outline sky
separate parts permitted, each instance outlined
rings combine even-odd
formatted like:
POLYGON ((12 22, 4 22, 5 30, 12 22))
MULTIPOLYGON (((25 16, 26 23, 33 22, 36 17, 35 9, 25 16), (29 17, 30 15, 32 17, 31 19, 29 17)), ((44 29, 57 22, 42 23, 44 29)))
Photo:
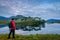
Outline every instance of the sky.
POLYGON ((60 0, 0 0, 0 16, 4 16, 7 17, 19 15, 28 16, 35 17, 39 17, 43 19, 60 19, 60 0))

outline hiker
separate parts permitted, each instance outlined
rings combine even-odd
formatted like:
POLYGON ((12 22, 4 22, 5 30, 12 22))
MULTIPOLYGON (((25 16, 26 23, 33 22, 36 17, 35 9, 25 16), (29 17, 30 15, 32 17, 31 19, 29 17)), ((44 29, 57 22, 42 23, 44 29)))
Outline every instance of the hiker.
POLYGON ((10 26, 9 27, 10 32, 9 33, 8 38, 9 40, 11 33, 12 35, 12 37, 15 38, 15 33, 16 27, 15 23, 14 18, 12 18, 9 25, 12 25, 10 26))

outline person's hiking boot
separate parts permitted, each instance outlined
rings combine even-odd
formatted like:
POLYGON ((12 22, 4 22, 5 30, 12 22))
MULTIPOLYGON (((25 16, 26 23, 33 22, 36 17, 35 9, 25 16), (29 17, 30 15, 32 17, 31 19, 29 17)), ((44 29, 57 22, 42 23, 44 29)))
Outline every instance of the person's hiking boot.
POLYGON ((15 38, 14 36, 13 39, 15 38))
POLYGON ((10 37, 6 38, 9 39, 10 39, 10 37))

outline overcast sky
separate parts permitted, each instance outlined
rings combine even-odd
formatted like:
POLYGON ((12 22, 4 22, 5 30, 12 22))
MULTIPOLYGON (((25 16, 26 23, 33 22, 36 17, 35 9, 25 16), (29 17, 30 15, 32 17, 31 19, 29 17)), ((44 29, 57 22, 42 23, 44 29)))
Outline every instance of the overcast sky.
POLYGON ((60 19, 60 0, 0 0, 0 16, 11 17, 9 16, 20 15, 28 16, 37 17, 41 17, 43 19, 60 19))

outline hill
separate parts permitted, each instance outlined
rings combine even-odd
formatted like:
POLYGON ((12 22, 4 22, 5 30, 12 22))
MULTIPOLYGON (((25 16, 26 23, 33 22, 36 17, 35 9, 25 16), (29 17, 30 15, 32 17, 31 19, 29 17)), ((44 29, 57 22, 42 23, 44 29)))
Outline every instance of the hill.
POLYGON ((52 23, 60 23, 60 19, 49 19, 45 22, 52 23))
POLYGON ((12 16, 8 18, 6 17, 0 16, 0 20, 10 20, 11 18, 15 18, 20 19, 24 17, 25 16, 19 15, 15 15, 17 16, 12 16))
POLYGON ((9 20, 9 18, 1 16, 0 15, 0 20, 9 20))

